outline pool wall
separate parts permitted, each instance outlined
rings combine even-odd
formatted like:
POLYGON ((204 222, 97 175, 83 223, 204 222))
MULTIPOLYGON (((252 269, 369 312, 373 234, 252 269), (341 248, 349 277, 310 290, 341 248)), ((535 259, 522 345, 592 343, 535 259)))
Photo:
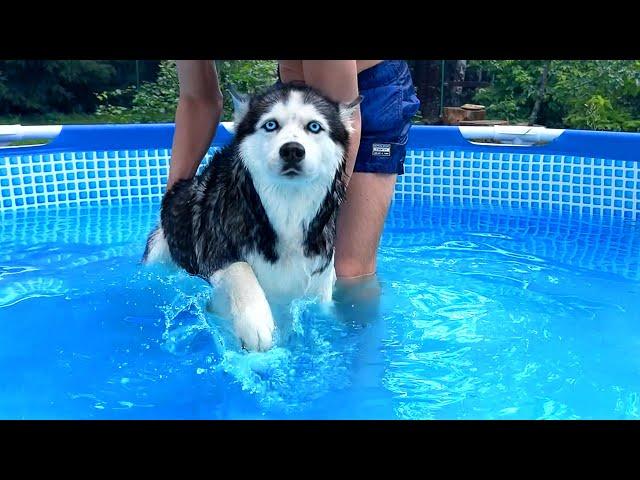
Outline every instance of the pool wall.
MULTIPOLYGON (((566 130, 547 144, 530 146, 475 144, 466 139, 458 127, 436 126, 412 126, 405 162, 405 175, 398 177, 394 199, 406 203, 424 202, 447 205, 491 205, 602 216, 640 219, 640 134, 630 133, 566 130)), ((159 203, 166 185, 174 124, 150 124, 146 125, 103 125, 63 126, 59 135, 50 143, 40 146, 0 148, 0 210, 11 211, 54 206, 84 206, 159 203)), ((207 159, 216 148, 229 141, 231 134, 222 124, 218 130, 207 159)))

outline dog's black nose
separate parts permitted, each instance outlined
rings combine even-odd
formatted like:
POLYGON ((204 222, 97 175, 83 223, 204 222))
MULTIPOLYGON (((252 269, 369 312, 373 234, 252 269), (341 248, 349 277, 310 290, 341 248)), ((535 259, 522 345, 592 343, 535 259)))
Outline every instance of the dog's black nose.
POLYGON ((289 142, 282 145, 279 151, 281 157, 285 163, 289 165, 293 165, 298 163, 304 159, 305 155, 305 149, 300 143, 296 142, 289 142))

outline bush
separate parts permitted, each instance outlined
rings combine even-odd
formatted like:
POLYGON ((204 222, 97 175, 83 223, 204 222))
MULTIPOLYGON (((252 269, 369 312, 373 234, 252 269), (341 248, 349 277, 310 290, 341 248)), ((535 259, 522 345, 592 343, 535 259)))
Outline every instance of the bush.
MULTIPOLYGON (((175 61, 161 61, 158 76, 155 82, 144 82, 139 89, 134 86, 123 89, 117 89, 111 92, 103 92, 96 95, 102 103, 97 110, 95 115, 105 118, 118 118, 124 121, 134 123, 173 122, 179 94, 179 85, 175 61)), ((225 99, 222 120, 227 121, 232 119, 232 103, 229 93, 229 87, 233 86, 240 92, 252 92, 276 82, 276 62, 263 60, 251 61, 221 61, 216 63, 218 71, 219 80, 225 99)))
POLYGON ((541 99, 541 106, 537 122, 550 127, 582 128, 600 130, 640 131, 640 81, 640 61, 558 61, 510 61, 474 61, 469 64, 474 68, 480 68, 494 78, 492 85, 477 91, 473 101, 487 105, 487 113, 491 118, 509 120, 513 122, 527 122, 539 93, 540 79, 545 62, 549 64, 548 80, 541 99))
POLYGON ((116 69, 106 61, 70 60, 57 61, 27 60, 0 60, 0 115, 18 115, 41 114, 53 112, 64 113, 93 113, 97 105, 94 91, 109 87, 116 75, 116 69))

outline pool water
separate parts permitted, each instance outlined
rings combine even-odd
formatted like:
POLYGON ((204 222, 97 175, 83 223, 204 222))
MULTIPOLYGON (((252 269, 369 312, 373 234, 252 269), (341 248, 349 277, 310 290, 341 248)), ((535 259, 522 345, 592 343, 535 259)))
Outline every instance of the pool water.
POLYGON ((54 209, 23 213, 0 213, 0 419, 638 419, 640 415, 640 226, 631 221, 562 217, 552 212, 538 213, 503 209, 394 205, 388 218, 379 253, 379 279, 382 290, 378 309, 354 309, 347 317, 304 299, 291 304, 294 321, 290 334, 268 353, 243 353, 226 323, 205 311, 209 288, 200 280, 163 266, 142 267, 139 263, 147 233, 158 217, 157 204, 83 209, 54 209))

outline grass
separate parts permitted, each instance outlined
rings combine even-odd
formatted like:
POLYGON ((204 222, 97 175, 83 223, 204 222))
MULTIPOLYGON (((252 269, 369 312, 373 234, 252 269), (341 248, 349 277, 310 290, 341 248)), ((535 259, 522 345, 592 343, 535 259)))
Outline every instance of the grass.
POLYGON ((7 116, 0 116, 0 124, 42 125, 51 125, 68 124, 103 123, 102 119, 94 115, 78 114, 43 114, 41 115, 7 116))
MULTIPOLYGON (((128 116, 106 115, 98 116, 94 114, 64 114, 48 113, 50 114, 14 116, 0 116, 0 124, 9 125, 20 124, 25 126, 40 125, 73 125, 96 124, 114 124, 133 123, 128 116)), ((158 119, 154 118, 145 123, 154 123, 159 121, 172 122, 173 120, 158 119)))
POLYGON ((8 143, 8 146, 18 146, 37 145, 46 144, 48 143, 52 140, 47 138, 43 138, 39 139, 38 138, 34 139, 26 139, 8 143))

